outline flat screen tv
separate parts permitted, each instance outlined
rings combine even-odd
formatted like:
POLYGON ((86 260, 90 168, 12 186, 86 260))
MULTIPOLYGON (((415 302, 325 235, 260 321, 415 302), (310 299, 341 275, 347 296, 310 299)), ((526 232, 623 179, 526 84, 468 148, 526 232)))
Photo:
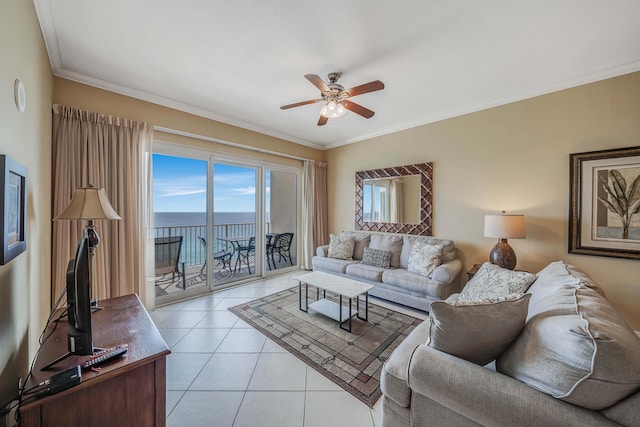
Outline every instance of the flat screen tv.
POLYGON ((69 261, 66 273, 66 287, 68 327, 67 336, 68 352, 42 368, 45 370, 72 355, 92 355, 94 351, 92 339, 90 290, 91 286, 89 268, 89 248, 88 237, 83 237, 77 248, 75 258, 69 261))
POLYGON ((66 274, 68 321, 68 353, 78 355, 92 355, 94 350, 92 340, 91 315, 91 306, 90 291, 91 287, 89 269, 89 245, 87 237, 81 239, 77 249, 75 258, 69 262, 66 274))

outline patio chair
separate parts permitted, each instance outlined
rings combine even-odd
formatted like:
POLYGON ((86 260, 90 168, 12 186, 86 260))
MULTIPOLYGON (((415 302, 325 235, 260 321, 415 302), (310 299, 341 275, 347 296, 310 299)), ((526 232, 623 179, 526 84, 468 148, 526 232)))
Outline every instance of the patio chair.
POLYGON ((238 257, 235 265, 234 272, 235 272, 239 262, 241 270, 242 266, 242 261, 246 262, 249 274, 251 274, 250 261, 250 257, 254 256, 255 259, 255 237, 251 237, 248 241, 247 245, 244 245, 239 242, 238 241, 236 249, 238 253, 238 257))
MULTIPOLYGON (((231 263, 232 253, 224 250, 219 250, 214 255, 214 261, 216 261, 216 266, 218 262, 222 262, 222 267, 223 269, 228 266, 229 269, 231 269, 231 263)), ((196 236, 205 250, 205 260, 200 272, 201 274, 205 270, 207 261, 207 246, 206 239, 200 236, 196 236)))
POLYGON ((269 245, 268 250, 271 259, 271 263, 269 266, 273 265, 274 269, 277 267, 275 262, 274 255, 276 252, 279 256, 278 263, 284 258, 285 261, 289 260, 290 264, 293 266, 290 250, 294 233, 279 233, 274 236, 271 244, 269 245))
POLYGON ((175 236, 171 237, 159 237, 155 238, 155 276, 163 276, 170 273, 172 274, 171 282, 175 281, 175 275, 178 274, 182 279, 182 290, 186 289, 185 269, 184 262, 180 263, 180 256, 183 240, 183 236, 175 236))

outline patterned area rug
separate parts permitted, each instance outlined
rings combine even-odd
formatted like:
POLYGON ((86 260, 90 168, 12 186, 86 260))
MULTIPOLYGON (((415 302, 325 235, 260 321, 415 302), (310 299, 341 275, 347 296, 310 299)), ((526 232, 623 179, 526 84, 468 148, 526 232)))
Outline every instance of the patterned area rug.
MULTIPOLYGON (((369 322, 353 317, 352 334, 340 329, 337 322, 309 309, 309 313, 299 311, 298 286, 281 292, 230 308, 229 310, 329 379, 371 407, 381 395, 380 386, 380 375, 382 366, 391 353, 422 320, 377 305, 369 301, 369 322)), ((315 301, 316 294, 315 289, 309 286, 309 303, 315 301)), ((364 300, 360 300, 361 310, 364 313, 364 300)), ((338 300, 333 296, 327 294, 327 299, 338 300)))

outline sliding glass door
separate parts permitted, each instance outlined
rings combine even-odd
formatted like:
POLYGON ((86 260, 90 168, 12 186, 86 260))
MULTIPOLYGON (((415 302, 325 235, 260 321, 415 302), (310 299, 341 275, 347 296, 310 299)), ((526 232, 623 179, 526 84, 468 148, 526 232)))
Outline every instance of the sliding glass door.
POLYGON ((256 276, 260 271, 260 265, 256 262, 264 254, 261 250, 262 239, 260 239, 261 225, 256 220, 259 206, 256 195, 257 181, 259 176, 257 167, 227 162, 213 161, 213 216, 210 234, 213 243, 212 252, 213 258, 210 271, 214 277, 214 286, 245 279, 256 276))
POLYGON ((162 303, 208 291, 209 287, 206 271, 206 254, 207 214, 208 160, 157 153, 153 153, 153 162, 155 265, 155 283, 156 303, 162 303))
POLYGON ((267 275, 281 273, 287 269, 298 269, 298 246, 299 235, 298 228, 300 211, 299 206, 299 184, 300 174, 298 169, 270 166, 266 166, 265 171, 265 213, 264 217, 267 242, 267 275))
POLYGON ((161 304, 196 295, 257 277, 279 274, 298 267, 299 227, 300 169, 256 162, 244 158, 220 157, 203 151, 156 142, 153 164, 155 229, 156 303, 161 304))

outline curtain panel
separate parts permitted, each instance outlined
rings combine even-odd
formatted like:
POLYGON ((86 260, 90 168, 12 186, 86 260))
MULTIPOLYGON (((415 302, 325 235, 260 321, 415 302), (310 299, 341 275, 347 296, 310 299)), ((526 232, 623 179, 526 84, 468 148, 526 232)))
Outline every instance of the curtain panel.
MULTIPOLYGON (((116 221, 96 221, 96 229, 102 240, 93 259, 92 297, 102 299, 135 293, 145 302, 147 267, 147 238, 150 227, 149 220, 152 210, 149 191, 150 157, 153 134, 153 127, 146 123, 77 109, 59 105, 53 105, 53 217, 57 216, 66 209, 77 188, 91 185, 105 190, 114 209, 123 219, 116 221)), ((54 221, 52 247, 52 297, 54 301, 66 286, 65 273, 68 261, 75 256, 75 250, 87 221, 54 221)))
POLYGON ((303 239, 302 252, 302 267, 308 270, 312 270, 312 257, 314 256, 316 247, 327 243, 328 239, 328 219, 327 170, 327 164, 325 163, 306 160, 304 163, 303 182, 302 187, 303 191, 302 234, 303 239))

